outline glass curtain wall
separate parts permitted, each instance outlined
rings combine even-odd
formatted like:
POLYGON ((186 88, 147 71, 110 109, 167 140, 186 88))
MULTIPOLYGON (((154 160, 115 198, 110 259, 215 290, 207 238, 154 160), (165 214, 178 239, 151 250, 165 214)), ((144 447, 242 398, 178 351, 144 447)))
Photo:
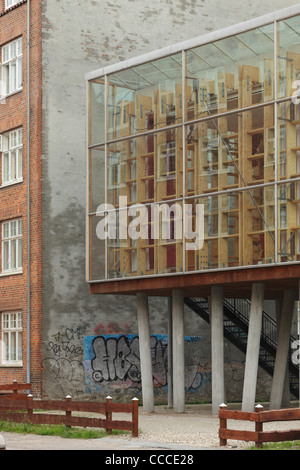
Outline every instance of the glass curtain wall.
POLYGON ((188 272, 300 261, 300 98, 300 17, 296 16, 213 42, 182 50, 174 54, 101 76, 88 82, 88 262, 88 279, 92 281, 108 279, 188 272))

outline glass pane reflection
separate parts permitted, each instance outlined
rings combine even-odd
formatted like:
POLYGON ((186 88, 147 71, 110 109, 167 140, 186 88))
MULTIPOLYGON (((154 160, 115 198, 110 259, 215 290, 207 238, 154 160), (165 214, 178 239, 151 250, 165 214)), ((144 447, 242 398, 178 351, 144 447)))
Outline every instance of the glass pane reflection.
POLYGON ((278 91, 279 97, 285 97, 292 96, 298 88, 295 81, 300 79, 300 56, 299 52, 300 38, 300 17, 298 16, 278 22, 279 49, 278 58, 278 91))
POLYGON ((180 123, 182 120, 182 65, 181 54, 180 54, 144 64, 109 76, 108 101, 108 138, 113 139, 143 132, 153 129, 158 129, 166 126, 180 123))
POLYGON ((274 181, 275 171, 275 156, 274 151, 275 141, 274 118, 274 107, 271 105, 224 116, 188 125, 186 132, 186 188, 188 196, 209 192, 216 192, 248 185, 259 184, 274 181))
POLYGON ((191 120, 210 115, 269 101, 273 99, 273 57, 274 53, 273 24, 265 27, 212 43, 187 51, 187 119, 191 120))
POLYGON ((275 256, 275 244, 274 225, 275 221, 274 210, 274 186, 270 187, 250 189, 242 192, 238 191, 220 195, 214 195, 188 200, 193 207, 194 225, 194 232, 196 232, 196 208, 198 204, 203 205, 204 209, 204 215, 202 221, 204 225, 204 242, 199 250, 185 250, 186 271, 262 264, 274 262, 275 256))

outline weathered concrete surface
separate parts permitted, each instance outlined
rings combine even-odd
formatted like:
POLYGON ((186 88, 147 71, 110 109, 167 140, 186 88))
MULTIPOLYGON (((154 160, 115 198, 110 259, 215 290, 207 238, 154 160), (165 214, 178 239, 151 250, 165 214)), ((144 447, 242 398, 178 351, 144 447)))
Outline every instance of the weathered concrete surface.
MULTIPOLYGON (((137 333, 135 298, 90 296, 85 279, 85 202, 86 198, 85 177, 85 74, 97 68, 212 31, 298 2, 289 0, 254 0, 247 2, 216 0, 154 0, 150 3, 140 0, 96 0, 83 2, 67 0, 44 0, 42 18, 43 30, 43 240, 43 301, 44 387, 46 392, 55 391, 60 394, 84 393, 83 338, 87 335, 109 333, 137 333)), ((150 307, 150 325, 152 333, 167 333, 167 301, 153 298, 150 307)), ((207 325, 189 312, 185 320, 186 334, 206 335, 207 325)))

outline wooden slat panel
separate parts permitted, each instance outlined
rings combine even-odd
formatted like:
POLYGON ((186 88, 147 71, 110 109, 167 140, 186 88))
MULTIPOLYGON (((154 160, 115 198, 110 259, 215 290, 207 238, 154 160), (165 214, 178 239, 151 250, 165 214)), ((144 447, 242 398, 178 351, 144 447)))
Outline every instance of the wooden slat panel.
MULTIPOLYGON (((64 410, 68 409, 68 411, 87 412, 92 412, 101 414, 105 414, 105 403, 78 402, 72 401, 68 402, 60 400, 33 400, 33 405, 34 409, 53 410, 64 410)), ((1 405, 1 398, 0 403, 1 405)))
POLYGON ((107 411, 112 412, 120 412, 131 413, 133 409, 132 406, 132 404, 128 404, 112 403, 108 403, 107 406, 107 411))
POLYGON ((289 430, 287 431, 264 431, 261 433, 261 442, 275 442, 288 441, 299 440, 300 438, 300 430, 289 430))
POLYGON ((0 393, 0 400, 4 399, 17 400, 26 400, 27 398, 27 394, 23 393, 7 393, 9 394, 5 394, 1 395, 0 393))
POLYGON ((223 439, 243 440, 244 441, 251 442, 249 441, 257 442, 259 438, 259 437, 258 433, 253 431, 237 430, 226 429, 222 428, 223 429, 219 429, 219 437, 223 439))
POLYGON ((54 425, 65 424, 65 420, 66 416, 65 415, 45 414, 32 414, 30 418, 30 422, 34 424, 54 425))
POLYGON ((0 401, 0 409, 4 409, 2 408, 9 409, 15 409, 13 410, 19 409, 19 410, 23 409, 27 409, 28 402, 27 397, 24 401, 24 399, 20 399, 14 400, 5 398, 1 398, 0 401))
POLYGON ((104 419, 98 418, 84 417, 72 416, 71 419, 69 418, 68 422, 71 426, 86 427, 106 428, 106 420, 104 419))
POLYGON ((219 418, 237 420, 244 420, 248 421, 257 422, 258 420, 258 413, 252 412, 245 412, 234 410, 224 410, 220 409, 219 412, 219 418))
MULTIPOLYGON (((67 405, 65 401, 57 400, 34 400, 32 401, 33 409, 50 410, 61 410, 65 411, 67 405)), ((1 401, 0 399, 0 403, 1 405, 1 401)))
POLYGON ((25 383, 27 384, 16 383, 12 383, 14 384, 8 384, 0 385, 0 391, 5 391, 22 390, 31 390, 31 384, 25 383))
POLYGON ((284 421, 299 420, 300 418, 300 409, 298 408, 296 409, 286 409, 276 410, 264 411, 260 413, 258 413, 260 422, 267 422, 284 421))
POLYGON ((73 411, 90 412, 102 414, 105 414, 106 410, 106 404, 103 402, 96 403, 88 402, 82 402, 84 401, 78 402, 72 401, 69 409, 73 411))
POLYGON ((128 421, 108 421, 107 424, 107 429, 111 429, 124 430, 132 431, 133 426, 132 422, 128 421))
POLYGON ((0 412, 0 421, 9 421, 18 423, 27 422, 28 420, 28 415, 24 413, 4 412, 0 412))

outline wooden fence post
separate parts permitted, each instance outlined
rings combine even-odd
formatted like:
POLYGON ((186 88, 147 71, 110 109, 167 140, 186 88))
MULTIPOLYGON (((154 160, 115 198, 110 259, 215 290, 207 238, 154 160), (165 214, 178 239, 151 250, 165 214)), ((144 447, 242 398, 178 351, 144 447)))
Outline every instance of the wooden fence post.
POLYGON ((108 424, 111 423, 112 419, 111 405, 112 401, 112 397, 108 396, 107 398, 106 396, 106 433, 110 435, 111 433, 112 435, 112 429, 110 428, 108 428, 108 424))
POLYGON ((27 395, 27 414, 28 422, 32 422, 33 408, 33 396, 34 395, 31 394, 27 395))
MULTIPOLYGON (((18 388, 16 387, 17 388, 13 388, 13 395, 15 396, 18 392, 18 388)), ((13 386, 16 385, 17 387, 18 383, 17 380, 14 380, 13 382, 13 386)))
MULTIPOLYGON (((220 418, 220 429, 227 429, 227 419, 225 418, 220 418)), ((223 438, 220 438, 220 446, 226 446, 227 444, 227 439, 223 438)), ((219 406, 219 410, 224 411, 228 410, 227 409, 227 405, 223 403, 219 406)))
MULTIPOLYGON (((261 422, 257 422, 256 420, 255 425, 255 430, 257 434, 258 432, 258 439, 255 443, 255 447, 258 448, 262 448, 262 442, 260 442, 260 433, 264 432, 263 431, 263 423, 261 422)), ((255 412, 257 413, 261 413, 263 410, 263 406, 259 404, 255 406, 255 412)))
POLYGON ((138 437, 138 404, 139 400, 137 398, 133 398, 132 401, 132 422, 133 426, 132 433, 132 437, 138 437))
POLYGON ((69 395, 67 396, 66 397, 66 426, 69 428, 71 428, 71 413, 72 413, 71 409, 69 405, 70 405, 72 401, 72 397, 69 395))

